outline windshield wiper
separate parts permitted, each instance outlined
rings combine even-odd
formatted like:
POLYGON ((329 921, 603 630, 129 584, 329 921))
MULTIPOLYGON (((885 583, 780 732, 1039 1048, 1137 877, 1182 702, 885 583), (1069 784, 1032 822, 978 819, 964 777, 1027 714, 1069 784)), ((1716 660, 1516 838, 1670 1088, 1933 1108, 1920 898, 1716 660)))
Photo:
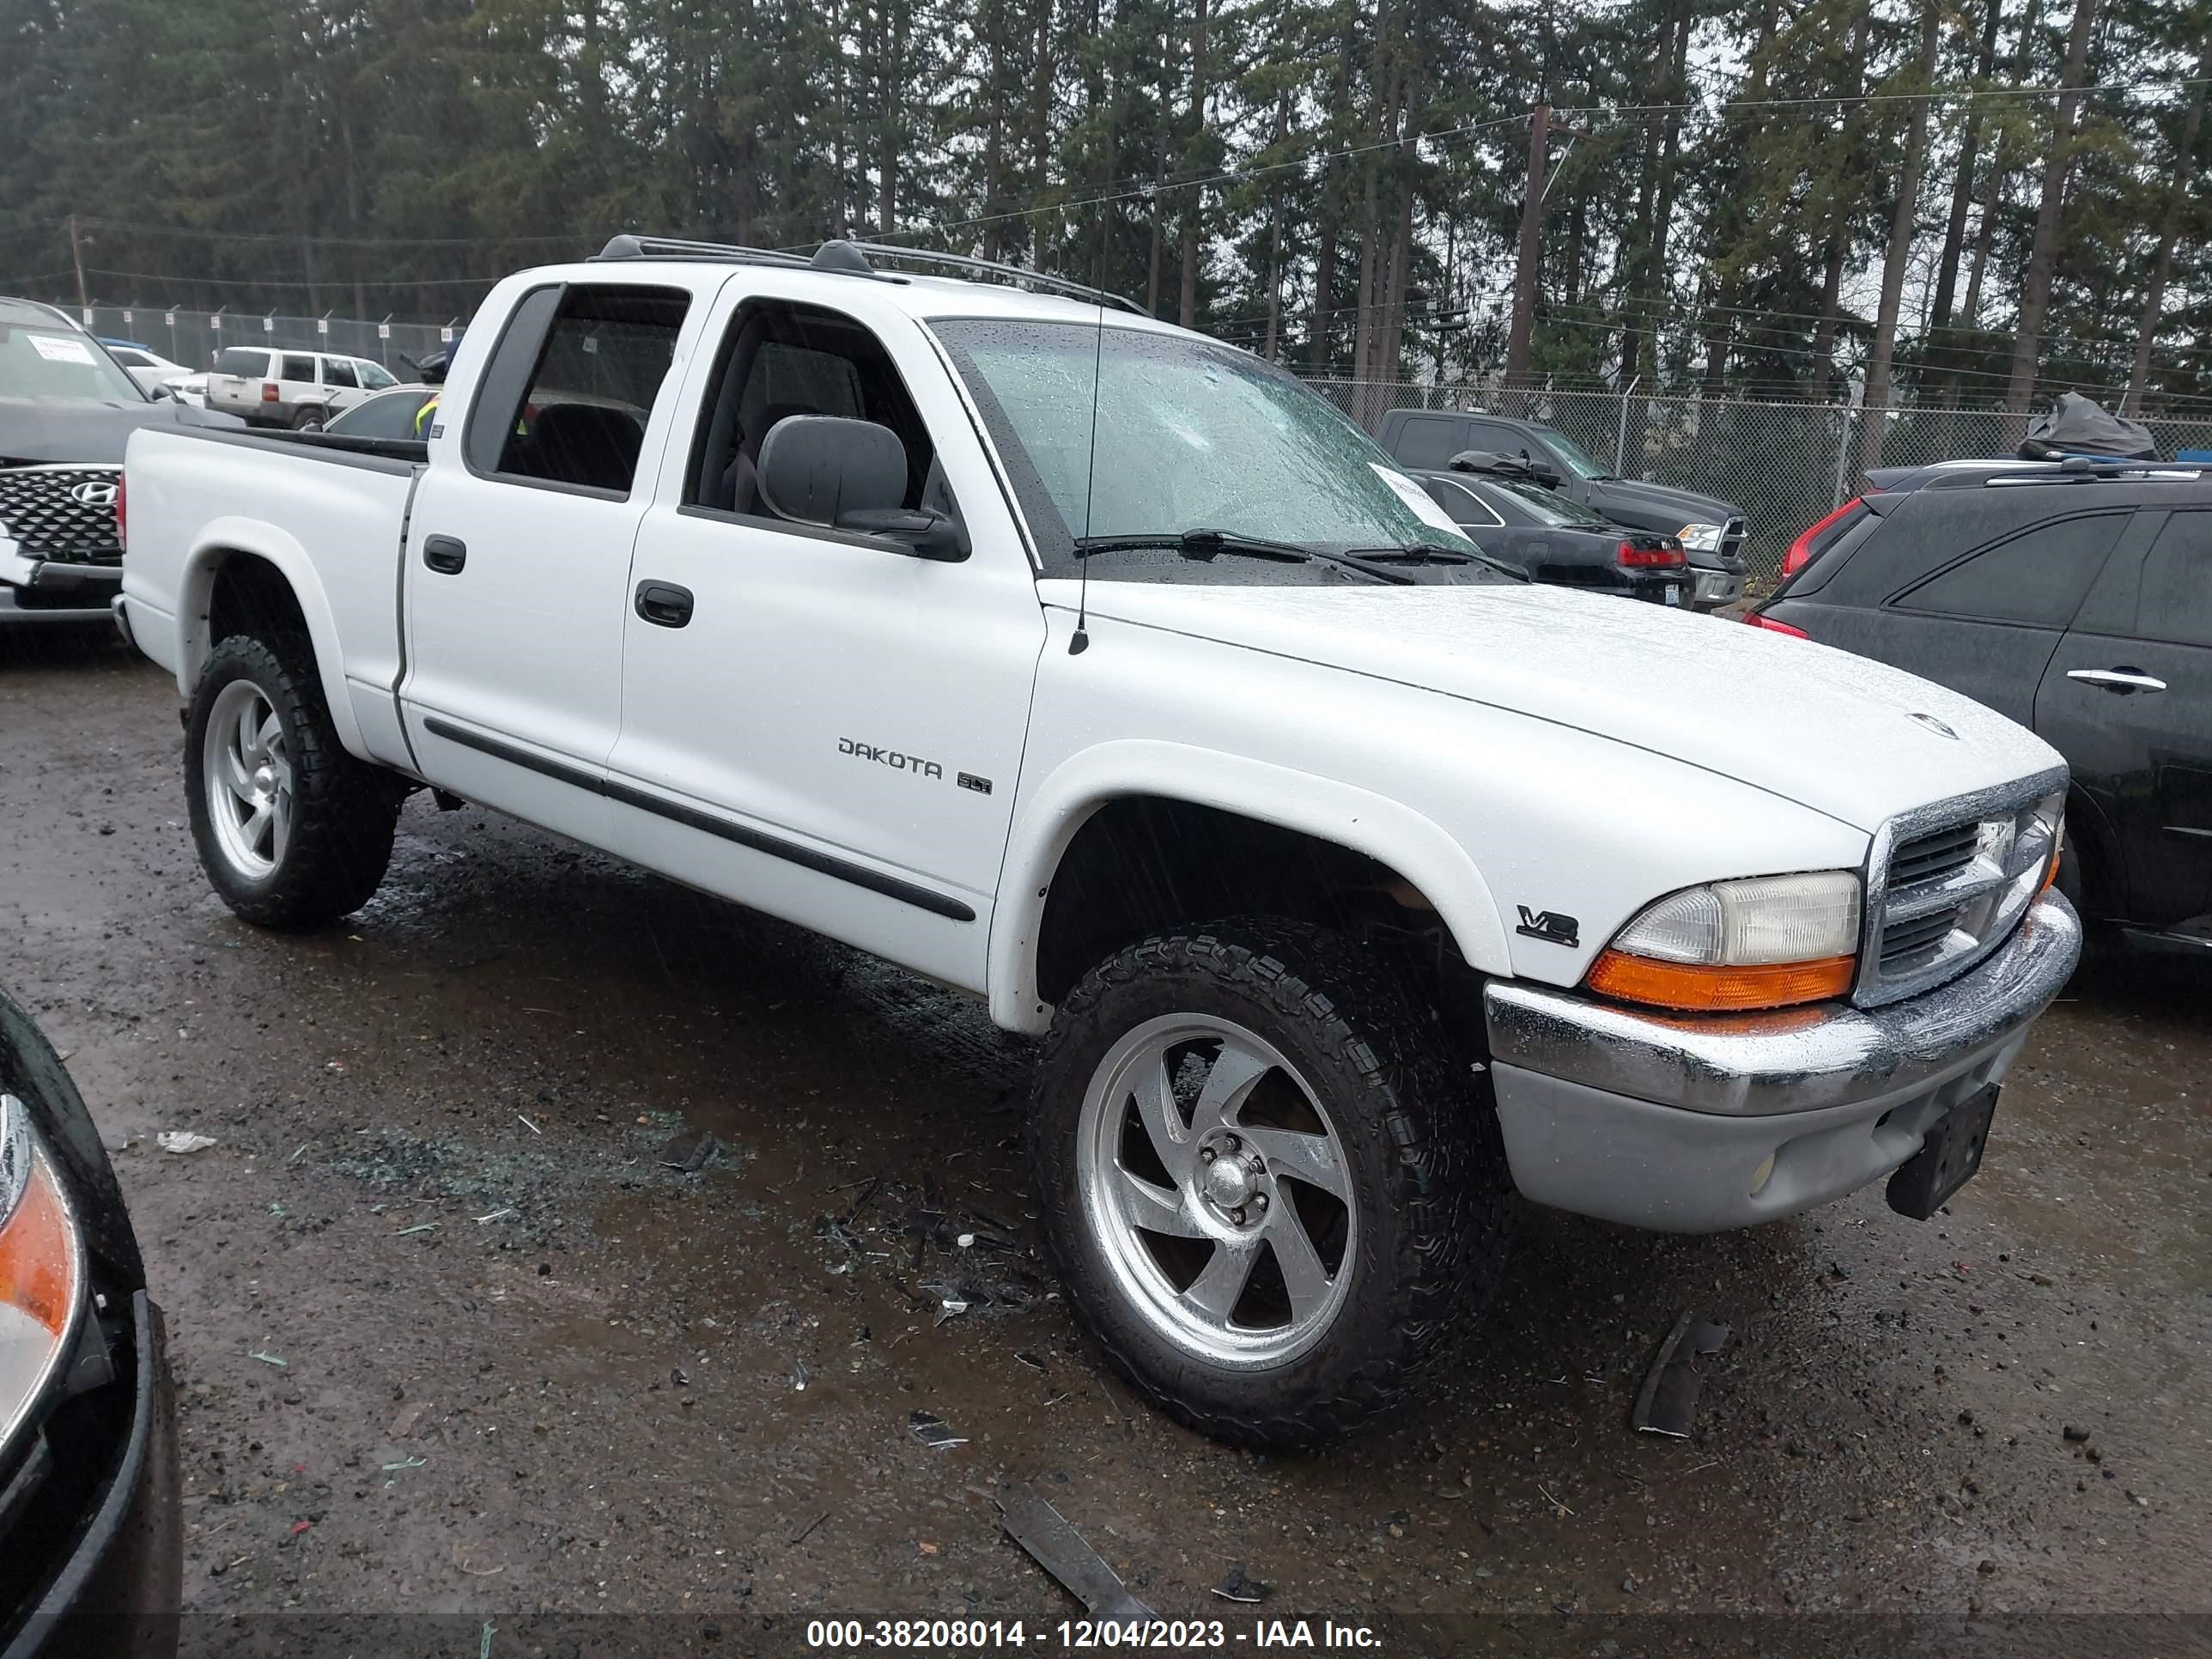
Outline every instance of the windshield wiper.
POLYGON ((1404 586, 1415 580, 1404 573, 1350 556, 1211 528, 1200 528, 1180 532, 1149 532, 1122 536, 1077 538, 1074 543, 1074 556, 1082 558, 1109 552, 1158 549, 1172 550, 1187 559, 1206 562, 1224 554, 1285 562, 1322 562, 1352 570, 1380 581, 1404 586))
POLYGON ((1425 563, 1463 564, 1477 562, 1490 568, 1524 582, 1531 580, 1522 569, 1478 550, 1472 552, 1413 542, 1392 548, 1358 550, 1370 560, 1425 563))

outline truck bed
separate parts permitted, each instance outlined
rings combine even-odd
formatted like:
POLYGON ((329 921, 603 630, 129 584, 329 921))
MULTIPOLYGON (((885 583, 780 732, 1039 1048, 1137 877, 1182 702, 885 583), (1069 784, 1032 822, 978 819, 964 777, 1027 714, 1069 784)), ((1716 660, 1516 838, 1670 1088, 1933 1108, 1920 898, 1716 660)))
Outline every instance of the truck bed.
POLYGON ((252 554, 285 576, 307 621, 333 719, 349 747, 392 765, 409 764, 393 693, 402 666, 403 537, 426 448, 421 442, 296 433, 177 428, 136 433, 125 459, 128 532, 122 594, 131 631, 145 653, 176 675, 180 692, 189 696, 209 648, 214 570, 228 551, 252 554))

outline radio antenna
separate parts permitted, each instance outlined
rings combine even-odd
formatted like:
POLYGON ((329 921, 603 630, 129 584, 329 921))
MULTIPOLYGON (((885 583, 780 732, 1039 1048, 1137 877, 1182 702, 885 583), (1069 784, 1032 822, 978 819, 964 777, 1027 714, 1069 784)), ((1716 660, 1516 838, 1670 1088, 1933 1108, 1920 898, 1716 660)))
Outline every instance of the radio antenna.
POLYGON ((1094 368, 1085 498, 1081 544, 1078 547, 1080 565, 1078 623, 1069 642, 1069 655, 1080 654, 1088 648, 1087 620, 1087 592, 1089 562, 1086 544, 1090 538, 1095 487, 1098 415, 1102 367, 1104 306, 1103 298, 1098 304, 1094 339, 1094 368))

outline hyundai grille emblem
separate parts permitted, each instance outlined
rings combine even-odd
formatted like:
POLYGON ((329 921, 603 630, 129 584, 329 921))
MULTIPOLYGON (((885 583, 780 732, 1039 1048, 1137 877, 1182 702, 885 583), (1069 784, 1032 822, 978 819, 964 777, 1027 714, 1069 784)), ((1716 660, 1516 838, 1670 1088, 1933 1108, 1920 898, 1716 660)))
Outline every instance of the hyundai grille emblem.
POLYGON ((112 507, 118 500, 118 489, 115 483, 108 482, 89 481, 75 485, 69 492, 70 498, 81 505, 89 507, 112 507))
POLYGON ((1908 714, 1906 717, 1944 738, 1958 741, 1958 734, 1954 728, 1941 720, 1923 713, 1913 712, 1908 714))

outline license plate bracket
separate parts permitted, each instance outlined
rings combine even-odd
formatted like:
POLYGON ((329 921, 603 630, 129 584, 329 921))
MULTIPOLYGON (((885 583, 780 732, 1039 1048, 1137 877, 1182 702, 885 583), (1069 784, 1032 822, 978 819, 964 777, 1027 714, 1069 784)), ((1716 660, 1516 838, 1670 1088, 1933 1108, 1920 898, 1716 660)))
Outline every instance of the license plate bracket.
POLYGON ((1916 1219, 1929 1219, 1979 1170, 2000 1087, 1993 1083, 1954 1107, 1927 1130, 1922 1148, 1892 1175, 1887 1188, 1887 1201, 1893 1211, 1916 1219))

